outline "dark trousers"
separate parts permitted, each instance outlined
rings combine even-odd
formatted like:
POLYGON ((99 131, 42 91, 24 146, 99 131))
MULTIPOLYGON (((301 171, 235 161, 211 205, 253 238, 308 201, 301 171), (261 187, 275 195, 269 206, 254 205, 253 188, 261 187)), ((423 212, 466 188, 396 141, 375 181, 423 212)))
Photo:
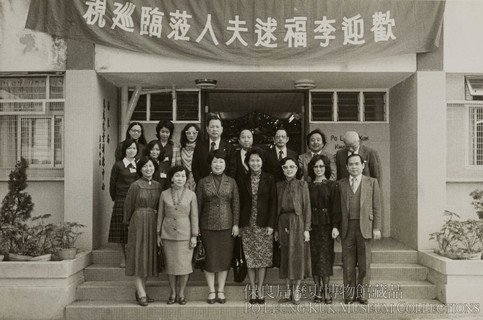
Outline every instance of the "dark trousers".
POLYGON ((344 281, 344 299, 348 300, 352 300, 356 297, 360 297, 366 299, 368 298, 368 291, 370 280, 371 249, 372 239, 364 239, 360 230, 360 220, 349 220, 347 233, 345 238, 342 241, 343 283, 344 281), (358 268, 358 273, 356 278, 356 265, 358 268))

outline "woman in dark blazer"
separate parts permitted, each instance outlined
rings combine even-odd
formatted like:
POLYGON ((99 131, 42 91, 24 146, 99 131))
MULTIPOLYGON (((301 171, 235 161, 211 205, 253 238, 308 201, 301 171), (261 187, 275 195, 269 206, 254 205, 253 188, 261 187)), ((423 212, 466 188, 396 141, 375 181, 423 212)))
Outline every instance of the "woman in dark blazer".
POLYGON ((175 145, 172 139, 174 128, 174 124, 168 120, 163 121, 159 121, 156 127, 156 136, 160 143, 161 150, 161 154, 159 160, 159 180, 156 180, 161 182, 162 190, 166 190, 171 186, 167 178, 168 173, 171 167, 172 167, 181 161, 179 152, 180 150, 179 146, 175 145))
POLYGON ((330 276, 333 276, 334 250, 334 241, 332 238, 332 207, 336 200, 337 194, 336 190, 337 184, 333 181, 329 180, 331 176, 331 166, 330 159, 324 155, 315 155, 309 162, 307 168, 309 178, 310 176, 309 189, 312 215, 311 220, 310 243, 311 253, 312 271, 316 289, 316 293, 314 299, 314 303, 320 303, 323 299, 327 305, 333 302, 328 289, 330 276))
POLYGON ((310 197, 307 182, 296 178, 299 171, 298 162, 295 158, 287 157, 280 162, 285 177, 283 181, 277 182, 277 196, 278 200, 277 215, 278 230, 276 236, 280 244, 281 260, 279 272, 279 277, 286 280, 287 289, 286 294, 279 302, 286 302, 292 300, 294 304, 300 304, 301 294, 299 289, 301 280, 311 276, 310 247, 308 243, 310 241, 311 213, 310 197))
POLYGON ((206 251, 206 262, 204 268, 205 275, 209 291, 207 301, 210 305, 216 302, 225 303, 226 299, 224 291, 225 283, 228 271, 231 265, 234 243, 233 237, 238 236, 239 231, 238 227, 239 217, 239 197, 237 184, 234 179, 224 174, 227 156, 225 152, 219 149, 211 153, 208 158, 211 169, 211 174, 198 181, 196 192, 199 209, 199 224, 202 241, 206 251), (218 282, 218 290, 215 292, 215 274, 218 282))
POLYGON ((252 148, 247 151, 245 159, 245 163, 249 169, 249 173, 239 180, 240 206, 240 231, 244 251, 248 269, 248 274, 251 287, 251 292, 249 298, 249 303, 265 303, 263 287, 266 269, 272 265, 273 253, 273 235, 277 202, 275 181, 273 176, 262 171, 262 167, 264 159, 263 152, 260 148, 252 148))

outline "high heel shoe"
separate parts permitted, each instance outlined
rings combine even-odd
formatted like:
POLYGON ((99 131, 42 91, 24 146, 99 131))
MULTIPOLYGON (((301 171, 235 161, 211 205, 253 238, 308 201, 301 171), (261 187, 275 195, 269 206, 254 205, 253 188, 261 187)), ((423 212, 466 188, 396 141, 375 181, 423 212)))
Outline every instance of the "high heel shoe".
POLYGON ((216 298, 217 302, 221 304, 225 304, 226 302, 226 297, 222 298, 219 297, 219 294, 223 294, 224 296, 224 291, 219 291, 218 293, 217 291, 216 298))
POLYGON ((255 290, 252 290, 250 294, 250 297, 248 302, 251 304, 255 304, 259 302, 258 301, 257 295, 255 290))
POLYGON ((135 295, 136 301, 137 301, 139 305, 144 306, 148 306, 147 296, 146 298, 146 296, 140 297, 139 296, 137 291, 135 291, 135 295))
POLYGON ((186 305, 187 301, 184 296, 182 298, 181 295, 178 299, 178 303, 181 305, 186 305))
POLYGON ((176 300, 176 296, 172 297, 171 295, 167 301, 167 304, 170 305, 175 303, 177 299, 176 300))
POLYGON ((208 297, 212 294, 215 294, 215 297, 213 298, 207 298, 207 300, 206 300, 208 304, 214 304, 216 301, 216 292, 209 292, 209 296, 208 297))
POLYGON ((297 305, 300 304, 301 300, 301 292, 298 290, 294 290, 293 295, 293 304, 297 305))
POLYGON ((285 292, 285 296, 278 300, 279 303, 286 303, 291 301, 292 299, 292 293, 290 289, 285 292))

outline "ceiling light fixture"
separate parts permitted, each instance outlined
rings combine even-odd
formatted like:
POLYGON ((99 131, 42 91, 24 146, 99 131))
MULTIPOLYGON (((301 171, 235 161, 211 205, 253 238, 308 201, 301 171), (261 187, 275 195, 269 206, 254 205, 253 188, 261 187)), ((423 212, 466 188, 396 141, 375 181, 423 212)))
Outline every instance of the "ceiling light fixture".
POLYGON ((216 88, 217 84, 217 80, 211 79, 196 79, 195 82, 196 87, 200 88, 201 89, 212 89, 216 88))
POLYGON ((294 85, 296 89, 312 89, 316 87, 315 83, 313 80, 307 79, 302 79, 294 81, 294 85))

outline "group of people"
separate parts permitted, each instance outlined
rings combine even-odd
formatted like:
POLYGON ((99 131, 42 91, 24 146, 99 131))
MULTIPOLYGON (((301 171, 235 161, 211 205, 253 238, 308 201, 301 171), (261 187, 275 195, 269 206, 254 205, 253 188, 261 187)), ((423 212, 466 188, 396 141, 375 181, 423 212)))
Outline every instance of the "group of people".
POLYGON ((128 128, 125 139, 116 150, 116 162, 111 170, 110 193, 114 204, 108 240, 120 244, 121 266, 126 268, 126 275, 133 276, 136 288, 135 297, 139 304, 144 306, 153 301, 146 293, 146 278, 158 275, 157 247, 163 248, 170 291, 167 304, 187 304, 185 290, 192 267, 193 252, 199 235, 206 251, 206 261, 203 269, 208 287, 207 304, 226 303, 225 284, 232 261, 235 237, 240 237, 248 269, 250 288, 248 299, 250 303, 265 303, 264 284, 267 267, 272 267, 274 250, 280 250, 279 277, 286 280, 286 288, 280 302, 300 303, 301 297, 300 283, 304 279, 312 276, 316 287, 314 302, 332 303, 329 281, 333 273, 334 255, 334 239, 341 237, 345 303, 351 303, 357 299, 362 303, 367 304, 367 290, 370 278, 371 241, 381 237, 381 199, 379 185, 381 174, 378 154, 373 150, 361 144, 357 132, 347 132, 344 136, 345 147, 332 156, 325 150, 326 140, 324 133, 317 128, 307 135, 308 152, 301 155, 287 148, 288 135, 285 129, 275 131, 274 145, 267 149, 253 147, 253 133, 246 128, 239 133, 239 150, 221 138, 223 131, 221 119, 214 117, 207 122, 207 140, 198 140, 200 129, 197 124, 187 124, 182 131, 179 146, 171 140, 174 128, 172 121, 161 121, 156 127, 156 139, 147 144, 141 123, 133 122, 128 128))

